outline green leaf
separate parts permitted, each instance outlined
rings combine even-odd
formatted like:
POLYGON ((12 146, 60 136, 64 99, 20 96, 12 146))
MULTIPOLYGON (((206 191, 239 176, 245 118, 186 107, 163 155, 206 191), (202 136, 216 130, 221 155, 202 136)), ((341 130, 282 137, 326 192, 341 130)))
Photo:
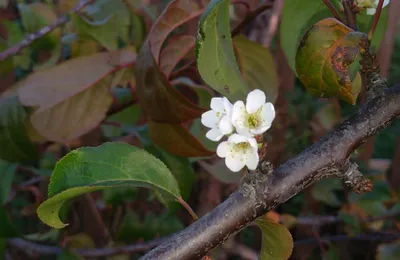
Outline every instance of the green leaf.
POLYGON ((256 222, 260 228, 262 232, 262 246, 259 260, 285 260, 289 258, 292 253, 293 247, 293 239, 291 234, 284 225, 262 219, 258 219, 256 222))
POLYGON ((359 53, 359 43, 362 38, 367 36, 363 33, 355 32, 351 29, 333 18, 328 18, 320 21, 310 28, 303 37, 296 56, 296 71, 299 78, 309 93, 319 97, 337 97, 349 103, 354 105, 362 86, 360 73, 357 73, 353 80, 350 77, 349 66, 357 57, 359 53))
POLYGON ((139 148, 123 143, 106 143, 97 147, 86 147, 75 150, 69 153, 58 162, 51 178, 48 194, 48 199, 40 205, 37 211, 39 218, 48 225, 57 228, 62 228, 66 226, 59 218, 58 213, 64 202, 79 195, 93 191, 116 187, 127 186, 136 186, 155 189, 165 196, 172 196, 176 198, 181 196, 178 184, 169 170, 161 161, 139 148))
POLYGON ((17 96, 13 96, 6 99, 0 100, 0 158, 12 162, 26 162, 35 160, 37 156, 35 147, 29 139, 25 129, 26 112, 19 102, 17 96))
POLYGON ((377 250, 377 254, 376 256, 377 260, 396 260, 400 259, 400 240, 398 240, 393 243, 385 243, 378 246, 377 250))
MULTIPOLYGON (((5 76, 13 71, 13 61, 12 57, 10 57, 5 60, 0 61, 0 77, 5 76)), ((0 36, 0 52, 4 51, 4 50, 8 49, 8 45, 6 41, 4 41, 0 36)))
POLYGON ((295 66, 295 59, 298 47, 305 31, 318 21, 324 18, 331 17, 333 16, 322 0, 285 0, 282 15, 280 27, 280 43, 288 62, 293 71, 296 71, 295 66))
POLYGON ((244 100, 248 91, 248 86, 242 77, 238 66, 236 60, 231 38, 229 13, 230 7, 230 0, 212 0, 200 19, 200 25, 196 48, 197 67, 201 76, 205 82, 222 95, 228 97, 231 101, 244 100))
POLYGON ((0 204, 4 204, 8 198, 11 189, 12 183, 17 166, 16 164, 13 164, 0 159, 0 204))
POLYGON ((249 40, 245 37, 240 35, 235 37, 233 40, 234 47, 237 52, 237 57, 241 73, 250 90, 259 89, 265 92, 268 102, 274 103, 278 95, 278 84, 279 86, 277 71, 274 58, 268 49, 257 43, 249 40))

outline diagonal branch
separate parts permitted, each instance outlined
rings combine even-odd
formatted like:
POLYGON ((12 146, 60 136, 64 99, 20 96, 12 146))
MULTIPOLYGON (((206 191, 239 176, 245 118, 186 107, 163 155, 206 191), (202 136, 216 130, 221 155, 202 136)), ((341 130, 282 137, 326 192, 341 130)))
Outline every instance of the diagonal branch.
POLYGON ((91 3, 95 0, 80 0, 75 7, 66 14, 62 16, 57 18, 55 22, 49 25, 42 28, 36 32, 29 34, 20 42, 8 49, 0 53, 0 61, 4 60, 11 56, 18 54, 21 50, 29 46, 33 42, 38 39, 49 33, 66 23, 70 20, 70 15, 78 12, 91 3))
POLYGON ((247 226, 254 220, 276 206, 285 202, 310 185, 323 178, 331 176, 348 164, 349 155, 368 137, 376 134, 380 130, 386 127, 400 115, 400 85, 387 90, 382 95, 373 99, 360 108, 358 112, 342 123, 339 127, 295 157, 289 160, 273 171, 265 169, 266 163, 261 163, 260 168, 246 175, 241 189, 235 192, 225 201, 208 214, 204 216, 184 230, 174 235, 167 241, 151 251, 142 258, 143 260, 152 259, 199 259, 210 250, 223 242, 232 234, 247 226))

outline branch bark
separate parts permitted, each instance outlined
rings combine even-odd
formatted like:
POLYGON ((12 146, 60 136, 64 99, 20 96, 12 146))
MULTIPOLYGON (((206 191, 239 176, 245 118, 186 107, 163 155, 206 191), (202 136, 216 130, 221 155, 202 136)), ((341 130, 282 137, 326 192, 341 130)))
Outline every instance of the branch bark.
POLYGON ((246 175, 240 189, 235 192, 225 201, 208 214, 204 216, 184 230, 174 235, 164 243, 157 247, 140 259, 151 259, 199 259, 210 250, 226 240, 232 234, 239 231, 248 225, 254 220, 276 206, 285 202, 310 185, 321 179, 337 174, 338 170, 347 165, 349 156, 367 137, 374 135, 380 130, 387 126, 400 115, 400 85, 385 91, 382 95, 372 99, 360 108, 358 112, 342 123, 339 127, 295 157, 289 160, 274 171, 270 171, 265 168, 266 163, 261 163, 258 169, 246 175))

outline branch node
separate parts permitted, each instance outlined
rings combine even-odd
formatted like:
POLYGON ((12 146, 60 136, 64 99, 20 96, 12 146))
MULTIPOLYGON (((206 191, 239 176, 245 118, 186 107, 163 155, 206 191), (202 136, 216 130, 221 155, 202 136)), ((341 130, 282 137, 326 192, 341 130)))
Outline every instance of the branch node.
POLYGON ((239 191, 241 192, 244 197, 254 198, 254 199, 260 194, 257 194, 257 190, 265 190, 267 187, 266 182, 267 184, 268 177, 272 174, 273 170, 273 166, 271 162, 267 161, 262 161, 264 162, 261 162, 257 169, 253 171, 248 171, 242 179, 239 191), (263 187, 261 189, 259 188, 262 184, 263 187))
POLYGON ((348 162, 344 167, 344 172, 342 172, 343 176, 338 176, 342 178, 345 185, 353 190, 354 192, 359 193, 368 192, 372 191, 373 185, 371 181, 363 176, 361 172, 358 170, 358 166, 356 163, 352 162, 348 162))

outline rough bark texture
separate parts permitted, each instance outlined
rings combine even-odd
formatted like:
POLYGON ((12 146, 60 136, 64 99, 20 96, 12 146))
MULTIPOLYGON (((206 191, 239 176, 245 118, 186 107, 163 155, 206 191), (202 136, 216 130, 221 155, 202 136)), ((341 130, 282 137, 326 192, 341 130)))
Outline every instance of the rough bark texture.
MULTIPOLYGON (((375 134, 400 115, 400 85, 388 90, 383 94, 366 103, 358 112, 325 137, 308 148, 273 171, 269 169, 269 165, 265 162, 261 163, 259 169, 246 175, 240 189, 234 193, 225 201, 208 214, 204 216, 184 230, 174 235, 165 242, 140 259, 178 259, 182 260, 189 259, 199 259, 211 249, 224 241, 233 233, 238 231, 269 210, 286 201, 297 194, 311 184, 323 178, 338 174, 342 168, 347 166, 349 156, 366 138, 375 134)), ((342 177, 348 175, 348 170, 342 177)))

